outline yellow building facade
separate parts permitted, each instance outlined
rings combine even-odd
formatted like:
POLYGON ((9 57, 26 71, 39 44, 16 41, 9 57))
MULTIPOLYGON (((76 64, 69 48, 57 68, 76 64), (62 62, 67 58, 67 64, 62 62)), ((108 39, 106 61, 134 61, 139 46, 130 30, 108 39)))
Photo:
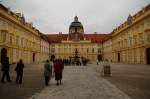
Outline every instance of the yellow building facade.
POLYGON ((68 41, 62 41, 62 43, 54 43, 50 45, 50 49, 51 49, 50 51, 53 56, 54 54, 56 58, 67 59, 73 58, 75 55, 76 49, 78 52, 78 56, 79 58, 83 57, 90 60, 91 61, 96 61, 99 54, 100 55, 102 56, 102 44, 92 43, 90 42, 92 41, 82 41, 78 42, 68 41))
POLYGON ((80 59, 83 57, 91 61, 94 61, 108 59, 109 61, 116 62, 128 63, 139 64, 150 64, 150 5, 148 5, 140 11, 133 16, 129 15, 129 16, 125 22, 115 29, 109 34, 92 33, 88 34, 85 33, 82 23, 79 21, 77 16, 74 17, 74 21, 70 25, 68 34, 62 34, 61 32, 58 34, 50 34, 44 35, 31 24, 33 23, 26 23, 24 16, 19 13, 14 13, 4 6, 0 4, 0 51, 1 60, 4 56, 8 56, 10 63, 15 63, 19 61, 19 59, 23 59, 24 63, 42 62, 46 60, 46 59, 50 59, 51 56, 55 56, 55 58, 68 59, 73 58, 77 55, 80 59))
POLYGON ((77 55, 80 60, 83 57, 91 61, 92 62, 94 62, 98 60, 101 61, 103 59, 103 55, 102 40, 108 35, 106 34, 97 34, 99 33, 86 34, 84 33, 84 29, 82 24, 83 23, 79 22, 77 15, 76 17, 75 15, 74 20, 70 25, 69 28, 69 33, 67 34, 62 34, 61 32, 58 34, 56 34, 48 35, 49 40, 50 44, 50 55, 53 56, 51 55, 55 56, 55 58, 67 59, 71 59, 75 58, 77 51, 77 55))
MULTIPOLYGON (((112 61, 117 62, 129 63, 138 64, 150 64, 150 5, 148 5, 136 14, 132 16, 130 14, 127 20, 121 25, 115 29, 114 30, 111 34, 112 38, 111 37, 112 45, 112 52, 113 56, 112 61)), ((104 50, 106 50, 105 47, 104 50)))
POLYGON ((103 45, 103 59, 106 60, 106 59, 111 62, 112 61, 113 61, 112 47, 112 40, 110 35, 109 37, 104 40, 103 45))
POLYGON ((40 46, 41 44, 40 49, 40 58, 39 56, 40 62, 42 62, 48 59, 49 61, 50 57, 49 58, 50 54, 49 56, 50 52, 50 48, 49 50, 50 47, 48 39, 46 35, 42 34, 41 35, 41 39, 40 44, 41 42, 40 46))
MULTIPOLYGON (((49 47, 49 43, 44 44, 42 39, 41 41, 40 32, 36 28, 32 26, 32 23, 26 23, 25 20, 24 16, 19 13, 15 13, 9 10, 9 8, 7 8, 4 6, 0 4, 0 48, 1 54, 0 52, 1 60, 4 56, 8 56, 9 58, 10 63, 15 63, 19 61, 19 59, 23 59, 24 63, 28 63, 39 62, 43 60, 40 59, 41 55, 41 47, 46 46, 48 51, 50 49, 48 48, 47 47, 48 45, 49 47), (42 44, 41 42, 42 40, 42 44)), ((47 52, 47 57, 49 53, 50 52, 47 52)), ((46 57, 45 58, 46 60, 46 57)))

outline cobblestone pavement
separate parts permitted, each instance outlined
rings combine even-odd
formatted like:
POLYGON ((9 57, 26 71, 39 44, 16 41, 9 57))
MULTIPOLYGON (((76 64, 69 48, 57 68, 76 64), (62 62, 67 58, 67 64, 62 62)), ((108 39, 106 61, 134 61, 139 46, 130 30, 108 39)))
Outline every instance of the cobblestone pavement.
MULTIPOLYGON (((43 76, 43 63, 38 63, 36 64, 25 64, 23 79, 23 81, 22 85, 17 85, 15 82, 16 74, 14 70, 15 66, 16 65, 11 65, 10 70, 10 76, 12 81, 11 83, 5 82, 3 85, 0 81, 0 99, 27 99, 33 95, 34 93, 38 92, 44 88, 45 86, 44 87, 43 76)), ((1 70, 0 72, 0 79, 1 77, 1 70)))
POLYGON ((110 82, 115 85, 121 90, 131 97, 133 99, 150 99, 150 65, 134 64, 130 64, 116 63, 112 63, 111 66, 112 73, 112 77, 105 77, 105 79, 106 79, 110 82))
POLYGON ((45 88, 39 93, 34 94, 30 99, 129 99, 131 98, 121 91, 115 86, 100 76, 99 69, 98 71, 99 67, 97 66, 91 66, 87 65, 89 66, 66 66, 63 73, 63 80, 62 82, 63 84, 59 86, 56 86, 56 81, 55 83, 54 79, 51 79, 50 86, 49 86, 45 88))

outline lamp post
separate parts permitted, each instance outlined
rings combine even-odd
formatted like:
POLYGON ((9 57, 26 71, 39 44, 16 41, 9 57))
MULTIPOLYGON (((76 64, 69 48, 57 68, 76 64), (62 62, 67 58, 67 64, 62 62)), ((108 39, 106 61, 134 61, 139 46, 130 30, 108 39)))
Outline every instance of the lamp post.
POLYGON ((78 58, 78 51, 76 47, 75 56, 75 60, 79 59, 78 58))

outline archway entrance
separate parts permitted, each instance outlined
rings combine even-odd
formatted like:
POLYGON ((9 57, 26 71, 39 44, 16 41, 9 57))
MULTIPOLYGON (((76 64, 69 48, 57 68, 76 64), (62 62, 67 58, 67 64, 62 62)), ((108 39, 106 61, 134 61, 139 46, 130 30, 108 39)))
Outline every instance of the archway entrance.
POLYGON ((147 64, 150 64, 150 48, 147 48, 146 52, 147 60, 147 64))
POLYGON ((2 48, 1 51, 1 61, 3 61, 4 57, 8 56, 7 55, 7 49, 6 48, 2 48))
POLYGON ((51 60, 54 60, 55 59, 55 55, 51 55, 51 60))
POLYGON ((118 62, 120 62, 120 53, 116 54, 118 55, 118 62))
POLYGON ((35 62, 35 53, 33 53, 33 62, 35 62))
POLYGON ((97 56, 98 61, 102 61, 102 56, 100 55, 97 56))

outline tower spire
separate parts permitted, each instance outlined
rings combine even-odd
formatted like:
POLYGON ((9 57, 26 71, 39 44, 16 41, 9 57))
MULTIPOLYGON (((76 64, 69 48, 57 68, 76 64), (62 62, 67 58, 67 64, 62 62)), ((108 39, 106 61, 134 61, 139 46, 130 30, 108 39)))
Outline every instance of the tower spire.
POLYGON ((78 22, 78 17, 76 15, 74 18, 75 23, 76 22, 78 22))

